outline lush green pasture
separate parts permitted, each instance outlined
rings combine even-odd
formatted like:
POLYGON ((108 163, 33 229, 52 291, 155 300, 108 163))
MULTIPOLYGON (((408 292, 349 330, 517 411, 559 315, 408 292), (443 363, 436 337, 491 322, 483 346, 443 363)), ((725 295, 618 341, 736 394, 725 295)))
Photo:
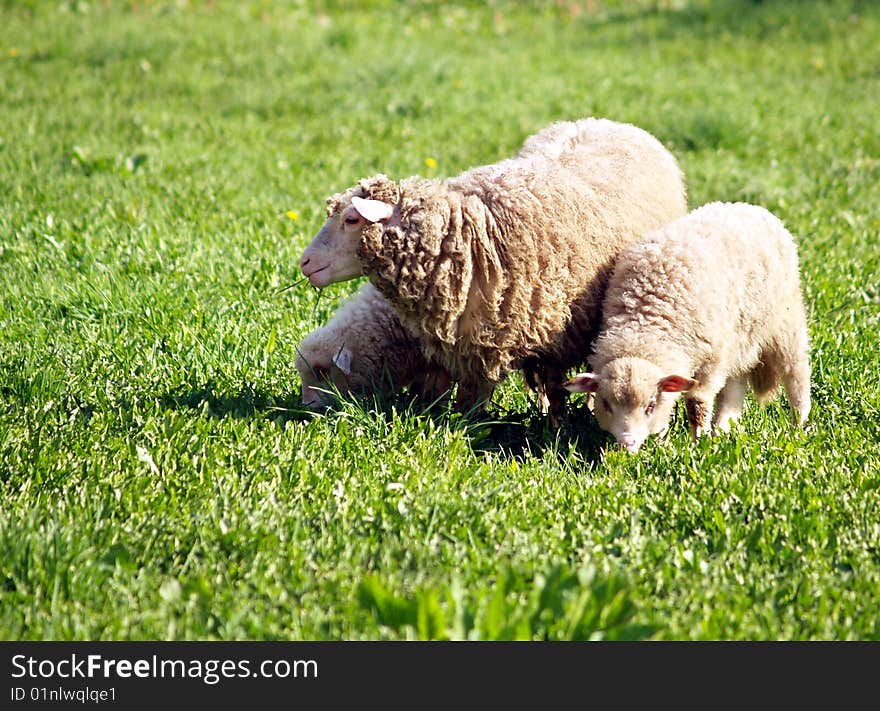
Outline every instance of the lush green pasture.
POLYGON ((499 2, 484 4, 260 2, 0 2, 0 638, 15 639, 270 639, 451 638, 879 639, 880 629, 880 5, 872 2, 499 2), (635 457, 609 449, 578 398, 570 425, 557 433, 547 430, 517 375, 504 383, 485 422, 413 411, 405 401, 350 402, 320 417, 299 411, 296 344, 357 287, 357 281, 316 292, 299 280, 298 255, 322 223, 324 198, 369 174, 444 176, 512 154, 527 136, 555 120, 589 115, 637 123, 669 145, 687 174, 691 207, 716 199, 753 201, 774 210, 799 238, 814 358, 814 409, 807 431, 792 431, 784 399, 762 411, 752 404, 733 435, 691 443, 680 414, 667 446, 650 443, 635 457))

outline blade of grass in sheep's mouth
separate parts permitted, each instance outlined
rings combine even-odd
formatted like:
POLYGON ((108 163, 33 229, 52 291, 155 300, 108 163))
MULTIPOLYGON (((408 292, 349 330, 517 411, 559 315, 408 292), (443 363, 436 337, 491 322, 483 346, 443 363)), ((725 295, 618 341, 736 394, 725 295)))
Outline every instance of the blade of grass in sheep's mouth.
POLYGON ((291 284, 280 288, 275 290, 275 295, 279 295, 288 291, 294 288, 300 284, 309 277, 303 276, 302 278, 291 284))

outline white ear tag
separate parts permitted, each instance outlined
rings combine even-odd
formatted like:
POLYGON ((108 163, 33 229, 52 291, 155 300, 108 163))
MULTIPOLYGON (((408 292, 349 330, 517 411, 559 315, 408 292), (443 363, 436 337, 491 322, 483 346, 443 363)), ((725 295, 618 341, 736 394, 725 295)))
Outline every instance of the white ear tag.
POLYGON ((334 365, 346 375, 351 375, 351 369, 352 353, 348 348, 344 347, 334 356, 333 361, 334 365))
POLYGON ((363 218, 372 223, 374 223, 389 219, 392 215, 393 211, 393 206, 387 203, 378 200, 366 199, 355 196, 352 199, 352 205, 363 218))

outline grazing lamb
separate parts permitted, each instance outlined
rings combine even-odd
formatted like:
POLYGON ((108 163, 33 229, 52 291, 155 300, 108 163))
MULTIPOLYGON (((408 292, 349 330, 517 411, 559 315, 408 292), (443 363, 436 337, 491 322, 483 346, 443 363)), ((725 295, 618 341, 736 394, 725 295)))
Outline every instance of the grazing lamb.
POLYGON ((795 424, 803 425, 810 410, 810 372, 806 318, 802 298, 795 241, 779 219, 761 207, 740 203, 710 203, 650 234, 620 254, 604 300, 602 326, 589 360, 594 372, 578 374, 564 384, 572 392, 595 392, 595 415, 600 425, 615 436, 619 445, 635 453, 649 435, 666 431, 675 400, 684 392, 688 419, 695 439, 706 431, 710 420, 713 431, 726 431, 741 414, 748 380, 762 405, 773 398, 780 380, 784 383, 795 424))
POLYGON ((321 287, 364 274, 389 299, 403 323, 421 339, 427 357, 440 363, 459 384, 456 406, 463 410, 486 404, 499 381, 512 369, 522 369, 553 417, 565 414, 563 380, 568 369, 581 363, 598 327, 601 299, 617 253, 644 233, 686 213, 685 181, 674 157, 650 134, 632 125, 590 118, 554 124, 527 140, 517 157, 474 169, 442 182, 413 178, 395 182, 382 174, 362 180, 355 186, 328 199, 328 220, 302 255, 301 268, 314 286, 321 287))
POLYGON ((341 393, 371 394, 376 393, 386 395, 406 387, 420 396, 435 399, 450 387, 449 377, 440 367, 430 364, 423 354, 420 342, 406 330, 389 303, 371 284, 367 283, 338 309, 326 325, 310 333, 299 345, 296 366, 302 380, 302 401, 305 406, 316 409, 329 405, 334 397, 334 388, 341 393))

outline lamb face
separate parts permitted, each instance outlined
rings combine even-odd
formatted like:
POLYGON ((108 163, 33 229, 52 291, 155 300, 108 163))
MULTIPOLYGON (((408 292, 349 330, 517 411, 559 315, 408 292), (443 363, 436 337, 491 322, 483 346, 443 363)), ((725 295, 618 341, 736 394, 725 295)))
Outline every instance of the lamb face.
POLYGON ((639 358, 626 357, 610 361, 597 373, 580 373, 563 384, 571 392, 595 392, 594 415, 601 427, 615 437, 618 445, 630 452, 637 452, 649 435, 665 433, 668 427, 674 405, 679 395, 695 387, 697 383, 693 379, 678 375, 666 373, 653 363, 639 358))
POLYGON ((350 356, 348 350, 342 350, 338 354, 320 353, 315 349, 307 349, 306 353, 300 352, 296 360, 296 366, 302 381, 302 402, 305 407, 318 410, 331 405, 335 398, 334 390, 345 394, 356 387, 351 373, 350 356))

